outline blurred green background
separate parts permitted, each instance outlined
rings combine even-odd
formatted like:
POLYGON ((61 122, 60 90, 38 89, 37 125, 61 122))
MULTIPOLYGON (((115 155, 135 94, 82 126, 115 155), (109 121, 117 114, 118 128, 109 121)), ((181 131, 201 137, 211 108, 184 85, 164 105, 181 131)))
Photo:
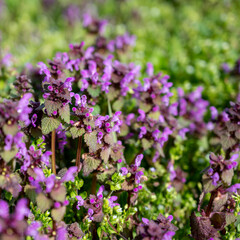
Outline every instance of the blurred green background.
POLYGON ((93 1, 81 0, 26 0, 22 1, 14 0, 0 0, 0 14, 1 50, 2 54, 9 53, 13 54, 15 66, 21 67, 28 63, 35 65, 39 61, 45 61, 52 58, 57 51, 64 51, 68 49, 69 43, 77 43, 84 41, 89 45, 92 39, 82 27, 82 13, 87 12, 109 20, 110 24, 107 29, 107 36, 113 37, 126 31, 137 36, 136 45, 122 61, 135 62, 144 66, 148 62, 152 62, 157 71, 163 71, 170 75, 172 81, 176 87, 180 86, 189 91, 199 85, 204 86, 204 97, 218 107, 223 108, 228 105, 229 100, 235 99, 237 84, 226 78, 221 69, 221 65, 226 62, 233 66, 240 55, 239 51, 240 27, 239 29, 240 16, 239 12, 240 6, 240 0, 195 0, 191 1, 185 0, 100 0, 93 1))

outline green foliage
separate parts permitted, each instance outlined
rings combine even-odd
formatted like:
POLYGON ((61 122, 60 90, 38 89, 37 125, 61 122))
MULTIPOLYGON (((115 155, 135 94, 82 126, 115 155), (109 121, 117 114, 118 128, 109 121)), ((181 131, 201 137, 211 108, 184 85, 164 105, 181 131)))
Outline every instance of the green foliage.
POLYGON ((57 129, 60 124, 60 121, 57 119, 50 117, 44 117, 42 120, 41 127, 42 125, 42 131, 44 135, 48 134, 54 130, 57 129))

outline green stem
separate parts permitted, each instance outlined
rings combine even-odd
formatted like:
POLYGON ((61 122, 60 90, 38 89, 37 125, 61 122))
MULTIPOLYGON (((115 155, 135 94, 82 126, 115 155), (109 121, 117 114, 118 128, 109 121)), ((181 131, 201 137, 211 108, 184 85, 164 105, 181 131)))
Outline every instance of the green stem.
POLYGON ((55 153, 55 149, 56 133, 54 129, 52 132, 51 140, 51 144, 52 158, 52 171, 56 176, 56 162, 55 153))

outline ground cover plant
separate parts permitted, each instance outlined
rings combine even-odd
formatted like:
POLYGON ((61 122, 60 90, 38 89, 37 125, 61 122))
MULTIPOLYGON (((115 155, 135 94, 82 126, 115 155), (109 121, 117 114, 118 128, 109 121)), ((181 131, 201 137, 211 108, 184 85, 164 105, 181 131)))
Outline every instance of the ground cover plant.
MULTIPOLYGON (((235 55, 235 63, 216 60, 214 67, 219 71, 213 76, 225 81, 218 84, 214 79, 217 89, 207 94, 203 92, 209 85, 205 82, 210 71, 206 70, 206 76, 195 77, 191 89, 172 78, 187 76, 187 74, 170 67, 169 71, 173 76, 169 75, 157 68, 158 64, 149 62, 135 56, 140 50, 135 36, 125 31, 119 35, 113 30, 116 25, 87 11, 87 2, 82 2, 83 13, 78 12, 77 5, 65 5, 61 3, 56 9, 54 18, 65 17, 60 31, 72 31, 83 36, 67 45, 67 39, 63 38, 64 49, 54 49, 47 53, 21 63, 29 57, 15 58, 7 50, 3 49, 0 61, 0 75, 2 86, 0 108, 0 239, 154 239, 195 239, 199 240, 236 239, 240 238, 240 221, 239 170, 240 104, 238 82, 240 74, 239 61, 235 55), (224 87, 228 88, 219 101, 210 95, 219 96, 224 87), (200 79, 204 79, 204 84, 200 84, 200 79), (109 34, 109 27, 113 32, 109 34)), ((28 6, 34 12, 40 5, 46 12, 57 3, 53 1, 37 1, 28 6)), ((116 21, 127 21, 131 30, 132 21, 128 19, 128 10, 114 17, 116 21)), ((163 1, 161 4, 184 10, 186 6, 174 1, 169 5, 163 1)), ((14 1, 2 2, 1 9, 7 8, 17 10, 13 5, 14 1)), ((119 9, 123 9, 131 3, 118 2, 119 9)), ((9 19, 9 14, 2 15, 2 19, 9 19)), ((2 31, 6 33, 10 30, 5 26, 2 31)), ((3 46, 7 43, 4 35, 3 46)), ((151 60, 156 61, 155 55, 151 60)), ((32 34, 30 27, 28 33, 32 34)))

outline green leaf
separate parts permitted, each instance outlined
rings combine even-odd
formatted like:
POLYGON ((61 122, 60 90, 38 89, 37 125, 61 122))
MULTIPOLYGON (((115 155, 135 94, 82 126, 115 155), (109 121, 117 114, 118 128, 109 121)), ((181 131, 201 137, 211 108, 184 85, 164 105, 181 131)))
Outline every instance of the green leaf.
POLYGON ((42 193, 40 193, 36 198, 38 208, 43 212, 44 212, 49 209, 50 209, 53 204, 52 200, 51 200, 48 198, 42 193))
POLYGON ((118 97, 118 96, 120 92, 120 91, 115 89, 114 87, 110 87, 109 90, 109 92, 107 94, 107 98, 111 101, 118 97))
POLYGON ((84 140, 87 145, 89 148, 89 152, 96 152, 99 148, 100 147, 98 143, 97 142, 97 133, 98 132, 94 131, 90 133, 86 133, 84 136, 84 140))
POLYGON ((99 238, 101 238, 102 231, 101 227, 98 227, 97 232, 99 238))
POLYGON ((51 211, 51 215, 53 219, 57 222, 60 222, 63 218, 65 214, 66 210, 66 206, 63 206, 57 209, 52 209, 51 211))
POLYGON ((121 98, 120 98, 114 102, 112 106, 115 111, 117 111, 121 110, 124 104, 124 100, 121 98))
POLYGON ((88 87, 87 91, 88 91, 89 94, 93 97, 98 97, 101 91, 100 87, 94 88, 88 87))
POLYGON ((143 149, 146 150, 150 148, 152 146, 153 142, 153 141, 150 140, 150 141, 145 138, 144 138, 141 140, 143 149))
POLYGON ((100 106, 99 105, 95 105, 94 107, 94 111, 92 113, 93 116, 100 114, 101 110, 100 106))
POLYGON ((42 120, 42 132, 44 135, 48 134, 54 130, 57 129, 60 124, 60 121, 57 119, 50 117, 44 117, 42 120))
POLYGON ((12 136, 16 135, 16 134, 18 131, 18 125, 16 124, 11 125, 5 124, 3 126, 3 131, 5 135, 12 135, 12 136))
POLYGON ((35 203, 36 201, 36 196, 37 196, 36 192, 36 188, 30 185, 26 185, 24 188, 24 192, 25 192, 27 197, 31 200, 31 202, 35 203))
POLYGON ((61 103, 48 100, 45 100, 45 107, 47 111, 48 116, 49 115, 52 115, 54 111, 56 111, 61 107, 61 103))
POLYGON ((151 104, 147 104, 143 102, 140 102, 139 107, 139 108, 145 112, 146 113, 152 108, 151 104))
POLYGON ((18 151, 19 150, 15 147, 17 146, 13 146, 11 150, 7 151, 4 151, 0 153, 0 155, 7 164, 11 159, 12 159, 14 158, 18 151))
POLYGON ((59 112, 60 116, 62 119, 63 120, 67 123, 70 123, 70 109, 69 104, 66 104, 65 106, 59 109, 59 112))
POLYGON ((86 177, 88 175, 95 170, 96 170, 101 163, 101 160, 100 159, 96 159, 92 157, 87 155, 87 154, 84 155, 83 168, 83 173, 86 177))
POLYGON ((55 188, 51 191, 50 196, 51 194, 52 199, 58 202, 62 202, 65 201, 66 195, 66 190, 65 185, 64 187, 63 185, 59 187, 55 189, 55 188))
POLYGON ((85 129, 83 128, 72 127, 71 129, 70 127, 70 132, 73 138, 73 139, 81 136, 85 133, 85 129))

